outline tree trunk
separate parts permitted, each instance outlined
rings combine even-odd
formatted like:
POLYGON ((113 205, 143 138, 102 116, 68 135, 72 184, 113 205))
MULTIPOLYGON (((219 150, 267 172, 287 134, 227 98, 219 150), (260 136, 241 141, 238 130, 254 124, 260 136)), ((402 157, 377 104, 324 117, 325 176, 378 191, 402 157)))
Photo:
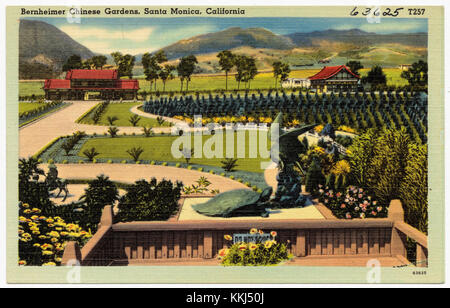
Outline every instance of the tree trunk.
POLYGON ((224 72, 226 73, 226 92, 227 90, 227 81, 228 75, 228 71, 224 72))

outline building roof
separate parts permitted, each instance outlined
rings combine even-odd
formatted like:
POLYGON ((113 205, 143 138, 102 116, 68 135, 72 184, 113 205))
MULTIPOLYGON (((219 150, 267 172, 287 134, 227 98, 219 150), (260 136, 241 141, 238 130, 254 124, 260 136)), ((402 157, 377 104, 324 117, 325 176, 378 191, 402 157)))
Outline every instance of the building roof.
POLYGON ((316 74, 308 78, 311 80, 321 80, 328 79, 332 77, 338 73, 343 70, 345 70, 352 75, 357 78, 361 78, 359 76, 352 72, 351 71, 348 67, 344 65, 339 65, 341 66, 326 66, 320 71, 316 74))
POLYGON ((71 85, 70 84, 70 80, 58 79, 46 79, 44 83, 44 89, 70 89, 71 85))
POLYGON ((82 69, 72 69, 74 70, 69 70, 66 74, 66 80, 77 79, 100 79, 104 80, 113 79, 118 79, 118 74, 117 70, 104 70, 82 69))
POLYGON ((139 84, 138 80, 134 79, 130 79, 128 80, 119 80, 117 84, 117 88, 122 89, 129 89, 138 90, 139 88, 139 84))
MULTIPOLYGON (((118 80, 115 87, 77 87, 76 90, 91 90, 95 91, 102 90, 139 90, 139 84, 138 80, 134 79, 127 80, 118 80)), ((64 79, 47 79, 44 83, 44 89, 71 89, 70 80, 64 79)))

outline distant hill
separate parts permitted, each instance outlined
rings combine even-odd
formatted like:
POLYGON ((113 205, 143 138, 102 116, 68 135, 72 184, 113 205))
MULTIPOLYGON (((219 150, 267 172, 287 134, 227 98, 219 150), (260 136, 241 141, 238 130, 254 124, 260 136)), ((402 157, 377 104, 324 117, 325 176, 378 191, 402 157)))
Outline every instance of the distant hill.
POLYGON ((285 36, 288 38, 298 47, 312 47, 322 45, 322 43, 317 43, 325 41, 352 44, 362 47, 363 46, 369 46, 377 44, 398 44, 411 46, 426 47, 428 38, 426 33, 419 32, 417 33, 405 33, 383 34, 378 34, 371 32, 366 32, 358 29, 342 30, 330 30, 309 32, 303 33, 304 32, 293 33, 285 36))
POLYGON ((258 48, 274 48, 282 50, 290 49, 296 47, 289 38, 275 34, 268 30, 261 28, 249 28, 245 29, 238 27, 233 27, 222 31, 196 36, 186 39, 181 40, 169 46, 162 48, 166 53, 169 59, 178 58, 190 54, 202 54, 221 51, 222 50, 231 49, 243 46, 258 48))
MULTIPOLYGON (((25 73, 28 70, 33 70, 26 73, 26 78, 30 78, 35 74, 42 78, 42 72, 35 71, 36 68, 48 67, 45 71, 54 71, 53 75, 58 74, 62 66, 68 57, 74 54, 79 54, 83 59, 91 57, 95 54, 87 48, 74 40, 71 37, 54 26, 44 22, 31 20, 21 20, 19 28, 19 72, 25 73)), ((25 77, 21 74, 20 78, 25 77)))

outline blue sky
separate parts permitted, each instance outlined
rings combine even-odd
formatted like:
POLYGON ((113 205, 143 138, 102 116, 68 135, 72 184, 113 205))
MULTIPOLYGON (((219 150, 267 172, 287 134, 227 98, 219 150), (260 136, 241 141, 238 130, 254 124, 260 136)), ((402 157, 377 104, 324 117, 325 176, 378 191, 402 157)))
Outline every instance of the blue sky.
POLYGON ((331 29, 340 30, 357 28, 369 32, 373 32, 382 34, 393 33, 428 32, 427 19, 381 19, 380 23, 370 23, 364 18, 275 18, 268 17, 260 18, 214 18, 178 17, 176 18, 81 18, 80 24, 70 23, 64 18, 26 18, 46 22, 55 26, 68 34, 74 39, 95 52, 102 53, 110 53, 118 50, 124 53, 136 54, 153 51, 183 39, 202 34, 219 31, 232 27, 250 28, 255 27, 262 27, 281 35, 297 32, 307 32, 331 29))

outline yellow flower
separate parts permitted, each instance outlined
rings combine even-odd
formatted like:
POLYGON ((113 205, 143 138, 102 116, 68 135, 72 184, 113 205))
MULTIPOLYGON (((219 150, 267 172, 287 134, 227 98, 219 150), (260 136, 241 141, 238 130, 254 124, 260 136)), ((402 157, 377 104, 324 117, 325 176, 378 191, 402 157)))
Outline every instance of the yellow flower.
POLYGON ((350 173, 350 164, 345 160, 340 160, 334 165, 331 171, 333 173, 336 175, 346 174, 350 173))
POLYGON ((221 249, 218 254, 220 258, 221 257, 224 257, 228 254, 229 250, 227 249, 221 249))
POLYGON ((232 239, 232 237, 231 236, 227 234, 228 235, 224 235, 224 239, 228 241, 231 241, 232 239))
POLYGON ((40 233, 39 231, 32 231, 32 234, 37 235, 41 234, 40 233))
POLYGON ((44 263, 43 266, 56 266, 56 263, 52 262, 46 262, 48 263, 44 263))
POLYGON ((53 255, 53 252, 48 250, 43 250, 42 253, 44 255, 53 255))
POLYGON ((49 218, 45 221, 48 223, 53 223, 54 221, 54 219, 50 218, 49 218))
POLYGON ((271 248, 272 244, 273 244, 272 241, 267 241, 264 243, 264 247, 267 249, 271 248))
POLYGON ((31 216, 31 218, 32 220, 36 220, 40 218, 38 217, 40 216, 35 215, 31 216))
POLYGON ((37 208, 33 208, 32 211, 32 212, 36 213, 40 213, 41 211, 41 210, 37 208))
POLYGON ((55 238, 56 236, 56 238, 60 237, 59 233, 56 231, 52 231, 46 234, 48 235, 55 238))
POLYGON ((27 222, 27 219, 25 217, 21 216, 19 218, 19 222, 23 223, 27 222))
POLYGON ((255 234, 259 231, 255 228, 251 228, 253 229, 250 229, 250 234, 255 234))
POLYGON ((24 209, 24 213, 27 214, 31 213, 31 210, 30 209, 26 209, 25 211, 24 209))
POLYGON ((247 247, 248 246, 244 243, 243 243, 238 246, 239 250, 245 250, 247 247))
POLYGON ((61 262, 62 260, 62 258, 58 257, 56 258, 55 259, 56 262, 61 262))
POLYGON ((40 247, 40 244, 38 243, 36 243, 32 246, 36 247, 40 247))
POLYGON ((25 208, 29 208, 29 204, 28 203, 24 203, 22 206, 25 208))
POLYGON ((257 244, 253 243, 250 243, 249 248, 252 252, 254 250, 258 247, 257 244))
POLYGON ((51 241, 53 243, 55 243, 59 240, 56 238, 52 238, 51 241))

